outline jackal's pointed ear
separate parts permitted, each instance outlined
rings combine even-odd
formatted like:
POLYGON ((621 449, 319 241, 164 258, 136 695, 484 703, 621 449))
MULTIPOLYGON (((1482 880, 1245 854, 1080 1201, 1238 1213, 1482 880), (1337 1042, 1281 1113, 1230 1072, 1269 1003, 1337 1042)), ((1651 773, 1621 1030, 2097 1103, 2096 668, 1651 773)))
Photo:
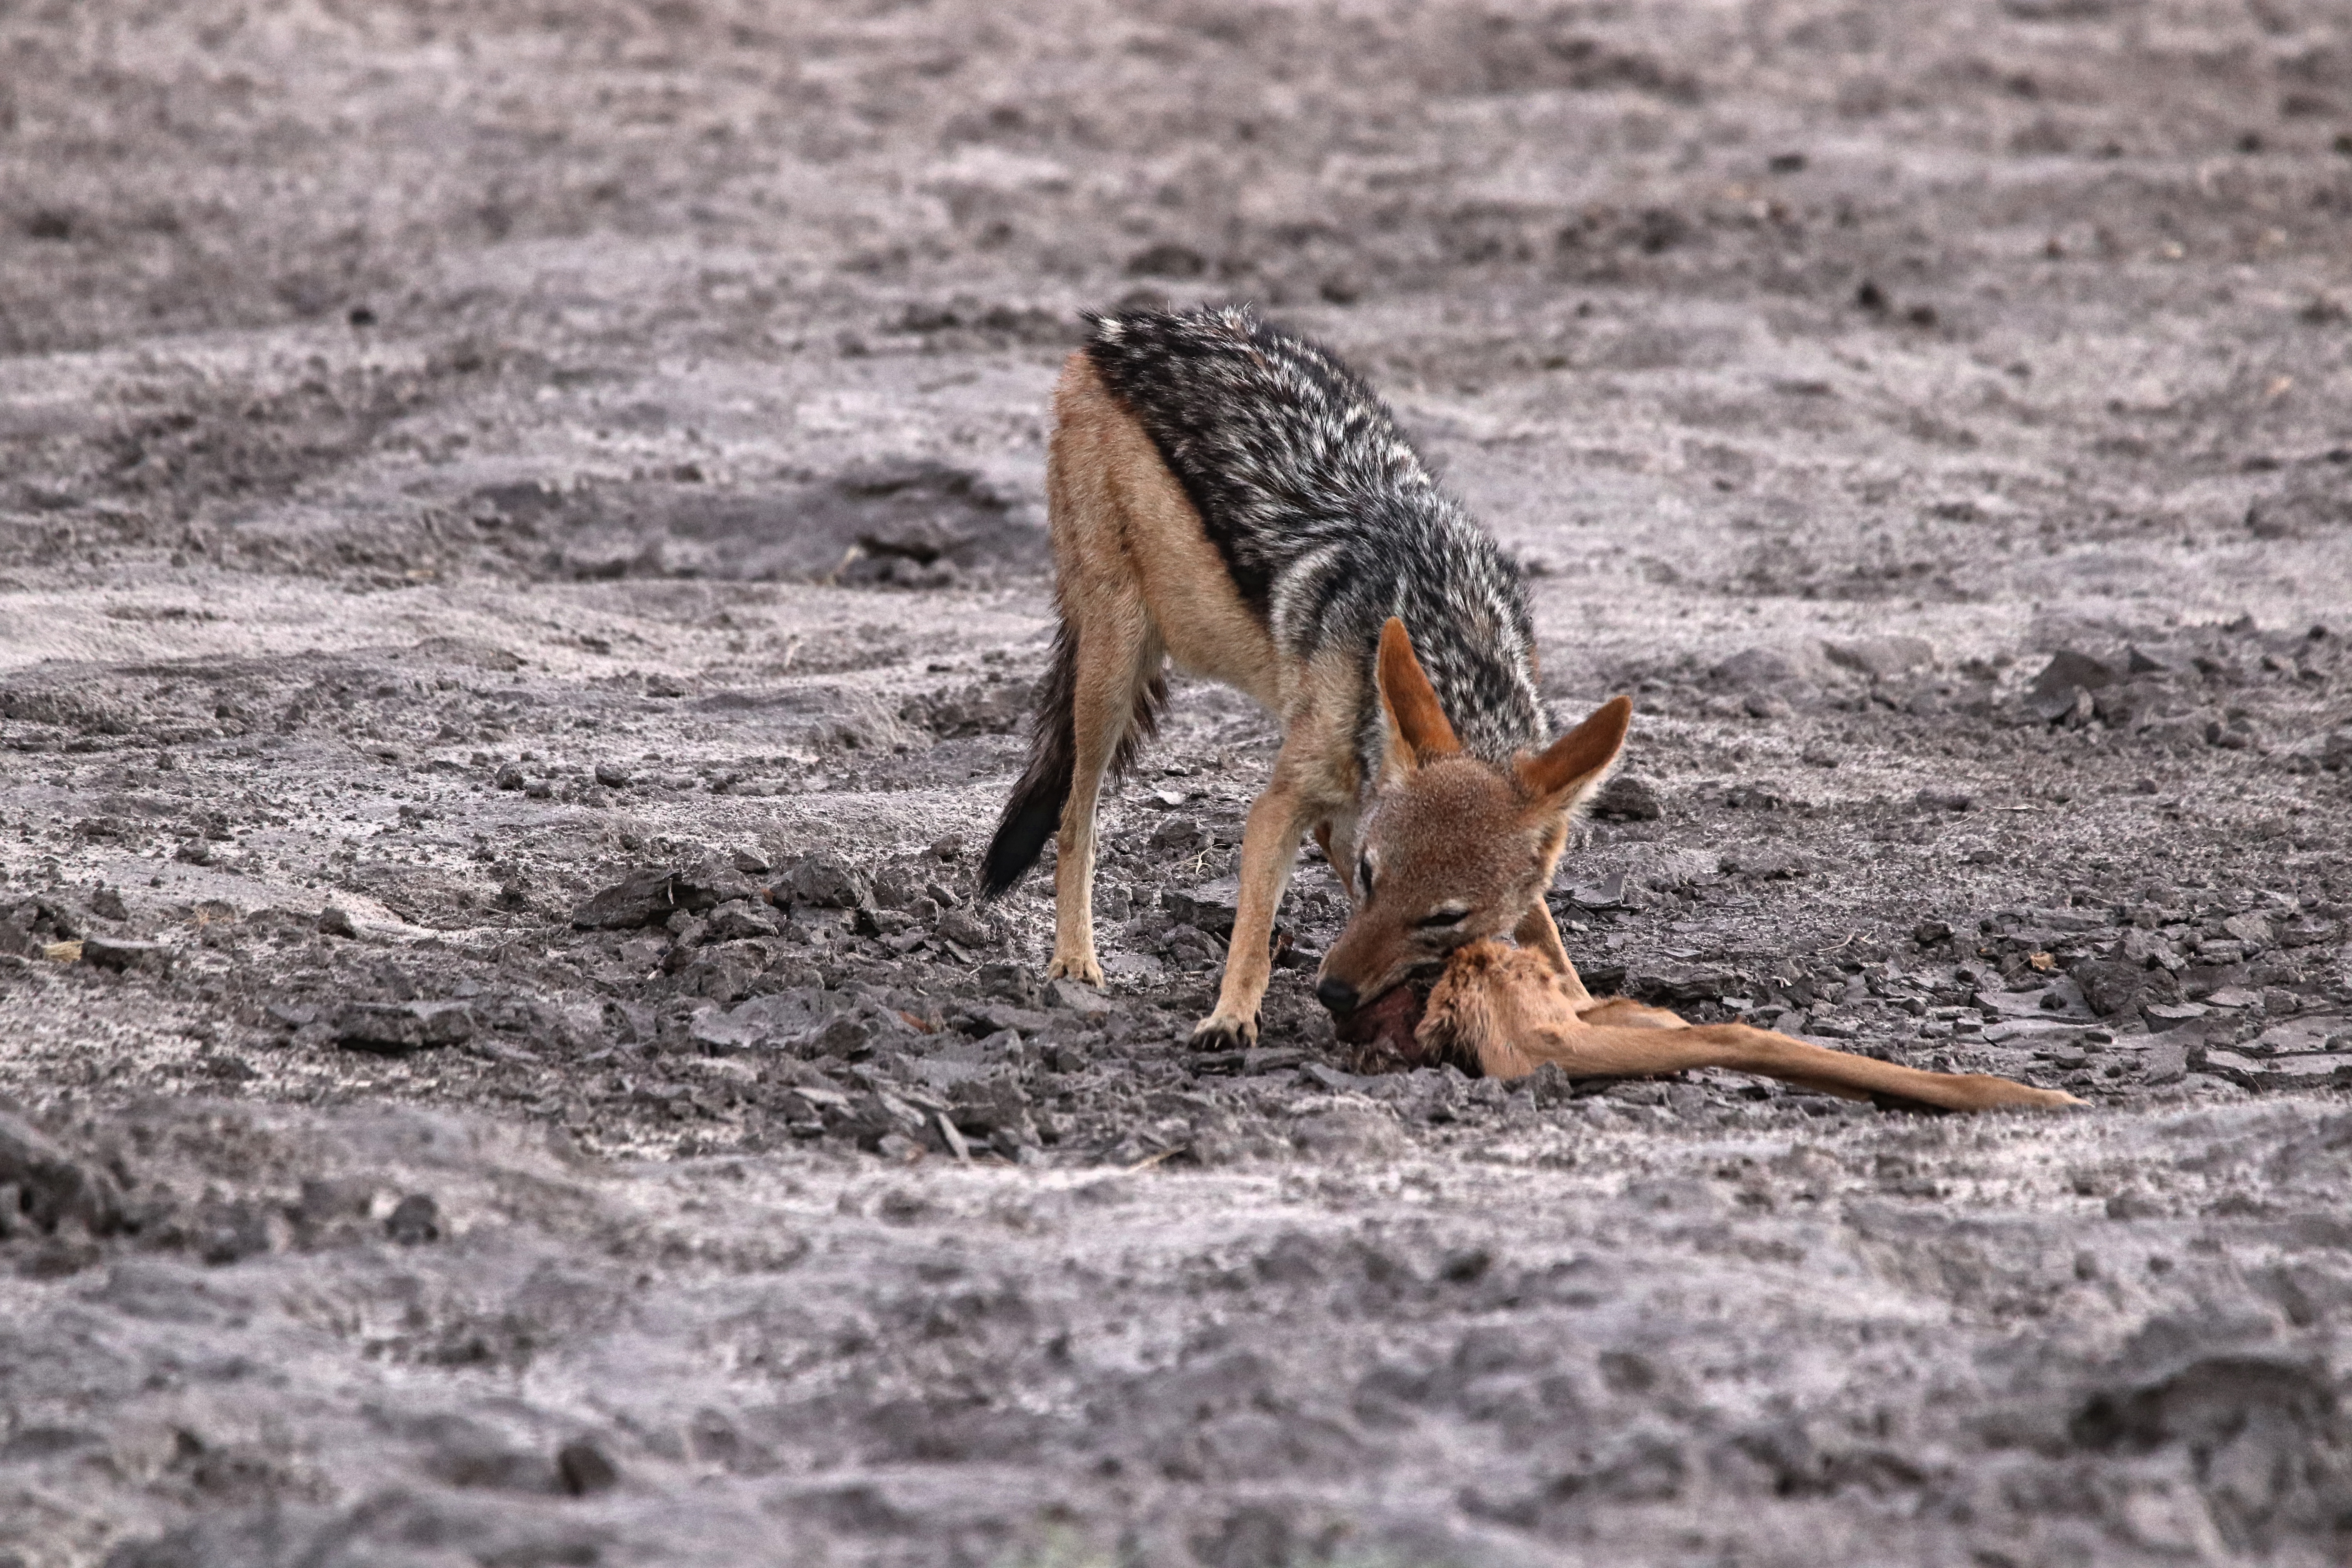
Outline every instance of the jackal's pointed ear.
POLYGON ((1597 789, 1618 757, 1630 725, 1633 710, 1629 698, 1620 695, 1601 706, 1575 729, 1538 754, 1521 757, 1517 765, 1520 781, 1543 813, 1563 813, 1573 810, 1597 789))
POLYGON ((1418 763, 1460 752, 1460 744, 1433 688, 1418 660, 1402 619, 1392 616, 1384 624, 1378 653, 1376 681, 1390 739, 1389 767, 1408 770, 1418 763))

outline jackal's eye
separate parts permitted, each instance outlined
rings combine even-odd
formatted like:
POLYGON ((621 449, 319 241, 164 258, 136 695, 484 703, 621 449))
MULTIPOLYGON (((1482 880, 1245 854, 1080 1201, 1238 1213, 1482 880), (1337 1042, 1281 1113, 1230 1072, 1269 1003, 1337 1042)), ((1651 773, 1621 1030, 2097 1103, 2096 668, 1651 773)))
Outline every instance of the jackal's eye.
POLYGON ((1434 930, 1449 928, 1459 925, 1469 912, 1467 909, 1449 907, 1438 910, 1413 921, 1417 930, 1434 930))

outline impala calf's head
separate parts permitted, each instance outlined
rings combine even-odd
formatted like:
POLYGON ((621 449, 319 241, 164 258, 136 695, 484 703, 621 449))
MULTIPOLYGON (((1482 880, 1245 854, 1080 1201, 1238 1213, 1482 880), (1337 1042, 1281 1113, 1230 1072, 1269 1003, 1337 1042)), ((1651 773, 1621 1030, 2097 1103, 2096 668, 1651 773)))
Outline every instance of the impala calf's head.
POLYGON ((1322 962, 1316 994, 1328 1009, 1343 1016, 1417 974, 1436 973, 1455 950, 1474 941, 1507 935, 1539 903, 1567 838, 1572 813, 1602 782, 1622 749, 1633 710, 1627 698, 1615 697, 1551 746, 1498 765, 1464 752, 1401 623, 1392 618, 1383 629, 1376 679, 1389 740, 1380 778, 1356 836, 1354 863, 1342 870, 1355 900, 1354 916, 1322 962))

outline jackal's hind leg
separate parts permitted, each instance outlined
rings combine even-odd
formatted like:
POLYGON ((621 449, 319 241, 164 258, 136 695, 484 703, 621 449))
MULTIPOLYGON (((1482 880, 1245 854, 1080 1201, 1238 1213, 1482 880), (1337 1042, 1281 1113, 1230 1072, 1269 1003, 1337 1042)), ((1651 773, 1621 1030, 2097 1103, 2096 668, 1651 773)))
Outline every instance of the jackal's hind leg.
POLYGON ((1094 944, 1091 902, 1100 786, 1163 656, 1139 595, 1107 586, 1069 595, 1077 616, 1078 652, 1074 709, 1074 773, 1058 834, 1055 876, 1055 942, 1046 978, 1067 978, 1098 987, 1105 980, 1094 944))

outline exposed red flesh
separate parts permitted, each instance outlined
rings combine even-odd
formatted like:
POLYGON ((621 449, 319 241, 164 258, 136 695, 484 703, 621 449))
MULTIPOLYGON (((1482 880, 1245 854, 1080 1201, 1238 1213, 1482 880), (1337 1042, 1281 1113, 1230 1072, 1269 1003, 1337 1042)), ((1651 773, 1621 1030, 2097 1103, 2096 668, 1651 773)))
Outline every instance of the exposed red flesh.
POLYGON ((1353 1049, 1359 1071, 1395 1070, 1423 1065, 1423 1054, 1414 1037, 1423 1013, 1427 993, 1411 983, 1395 986, 1371 1003, 1334 1022, 1338 1039, 1353 1049))

